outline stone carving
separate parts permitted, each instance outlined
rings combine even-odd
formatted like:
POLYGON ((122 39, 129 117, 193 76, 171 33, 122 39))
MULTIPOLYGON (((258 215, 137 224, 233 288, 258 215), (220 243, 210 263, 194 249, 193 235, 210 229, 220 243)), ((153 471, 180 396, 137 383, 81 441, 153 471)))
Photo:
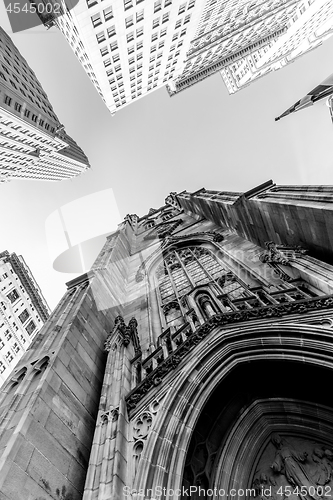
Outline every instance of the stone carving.
POLYGON ((102 425, 106 424, 110 421, 114 421, 118 420, 119 414, 119 408, 117 407, 110 407, 109 411, 101 413, 100 416, 100 418, 102 425))
POLYGON ((145 411, 135 420, 133 428, 133 434, 134 440, 142 439, 146 439, 153 422, 153 418, 151 413, 149 411, 145 411))
POLYGON ((301 451, 294 448, 289 444, 287 440, 283 438, 278 434, 273 434, 271 440, 276 449, 276 452, 274 461, 271 465, 272 470, 276 473, 284 474, 289 484, 295 487, 304 487, 307 494, 303 497, 308 498, 319 499, 320 497, 316 493, 316 484, 311 477, 309 473, 303 465, 307 460, 308 455, 306 451, 301 451))
POLYGON ((134 479, 136 476, 137 472, 139 463, 144 446, 144 443, 141 441, 137 441, 133 447, 133 451, 134 471, 134 479))
POLYGON ((142 352, 140 344, 140 340, 138 334, 137 328, 138 324, 135 318, 133 317, 132 317, 128 324, 128 325, 130 332, 132 342, 134 347, 135 355, 142 354, 142 352))
POLYGON ((150 373, 129 395, 126 400, 128 411, 132 410, 144 395, 153 387, 161 383, 164 376, 175 368, 191 349, 201 342, 213 329, 219 326, 247 321, 269 318, 279 317, 290 314, 302 314, 313 311, 333 308, 333 295, 328 295, 323 297, 291 302, 275 305, 261 307, 223 314, 216 314, 208 320, 194 332, 171 354, 150 373))
POLYGON ((308 251, 299 246, 277 245, 274 242, 270 241, 265 243, 267 250, 259 255, 259 260, 264 263, 274 263, 289 266, 290 264, 289 260, 292 258, 296 258, 303 255, 308 251))
POLYGON ((124 222, 128 222, 132 224, 138 223, 137 222, 139 218, 136 214, 127 214, 124 218, 124 222))
POLYGON ((333 452, 327 449, 317 448, 319 447, 313 449, 312 459, 316 466, 315 470, 313 474, 313 479, 317 485, 324 485, 330 482, 332 478, 332 473, 333 471, 331 462, 333 458, 333 452))
POLYGON ((116 344, 116 337, 117 333, 118 333, 123 344, 126 348, 132 339, 133 347, 134 345, 135 354, 141 353, 140 343, 137 331, 137 322, 135 318, 132 318, 127 327, 122 316, 118 315, 115 319, 114 327, 110 334, 107 338, 104 345, 105 350, 108 351, 115 348, 116 344))
POLYGON ((333 453, 328 446, 318 443, 314 443, 313 439, 307 440, 302 437, 290 436, 286 438, 277 433, 273 433, 270 442, 265 449, 257 466, 256 473, 252 483, 257 498, 264 500, 285 500, 285 498, 311 500, 323 500, 328 492, 331 497, 333 453))

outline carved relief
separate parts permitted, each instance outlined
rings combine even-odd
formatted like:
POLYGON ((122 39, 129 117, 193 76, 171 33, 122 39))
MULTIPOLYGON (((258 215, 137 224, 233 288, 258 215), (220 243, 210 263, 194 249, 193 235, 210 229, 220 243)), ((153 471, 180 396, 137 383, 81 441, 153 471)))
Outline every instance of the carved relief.
POLYGON ((110 421, 113 421, 111 422, 118 420, 119 414, 119 407, 110 407, 109 411, 101 413, 100 416, 100 418, 102 425, 106 424, 110 421))
POLYGON ((135 356, 141 352, 140 342, 137 330, 138 323, 134 317, 132 317, 127 327, 122 316, 118 315, 115 319, 114 327, 105 342, 104 347, 106 351, 115 350, 119 341, 126 347, 128 346, 132 340, 135 352, 135 356))
POLYGON ((326 496, 324 492, 332 491, 333 453, 330 446, 301 438, 289 436, 287 438, 273 432, 270 442, 267 446, 259 462, 252 485, 255 490, 257 498, 265 499, 284 500, 285 498, 311 500, 320 500, 326 496))
POLYGON ((299 246, 277 245, 271 241, 265 243, 267 250, 259 256, 260 261, 264 263, 274 263, 289 266, 290 264, 289 260, 294 259, 303 255, 308 251, 299 246))
POLYGON ((151 414, 149 411, 145 411, 137 418, 134 424, 133 429, 133 434, 134 440, 142 439, 146 439, 153 422, 153 419, 151 414))
POLYGON ((141 413, 134 421, 133 426, 133 437, 134 441, 133 450, 133 464, 134 474, 133 481, 135 477, 138 469, 138 467, 141 456, 143 450, 150 431, 155 420, 158 412, 160 408, 160 400, 155 399, 149 406, 146 410, 141 413))

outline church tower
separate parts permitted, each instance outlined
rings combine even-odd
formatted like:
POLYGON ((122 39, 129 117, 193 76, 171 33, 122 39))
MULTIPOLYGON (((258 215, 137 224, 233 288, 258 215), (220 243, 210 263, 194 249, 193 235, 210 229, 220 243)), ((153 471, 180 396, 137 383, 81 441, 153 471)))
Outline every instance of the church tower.
POLYGON ((272 500, 303 496, 308 500, 319 500, 333 494, 333 402, 330 394, 333 380, 333 269, 332 265, 333 187, 307 186, 278 186, 269 181, 245 193, 200 190, 194 193, 171 193, 160 208, 151 210, 143 217, 128 214, 116 232, 109 236, 91 271, 68 283, 67 292, 12 374, 0 395, 0 500, 100 500, 193 499, 253 498, 272 500))

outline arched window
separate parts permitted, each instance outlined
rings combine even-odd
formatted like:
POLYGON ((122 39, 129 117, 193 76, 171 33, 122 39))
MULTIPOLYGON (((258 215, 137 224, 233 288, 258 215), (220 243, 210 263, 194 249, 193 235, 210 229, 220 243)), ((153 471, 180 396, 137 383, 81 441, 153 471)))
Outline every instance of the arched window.
MULTIPOLYGON (((248 293, 242 284, 238 280, 236 276, 223 266, 210 249, 203 247, 186 247, 188 248, 174 249, 168 252, 164 258, 164 262, 157 268, 157 274, 162 307, 166 320, 166 324, 180 324, 184 319, 180 320, 188 309, 188 305, 184 299, 184 296, 189 294, 193 289, 201 285, 208 285, 214 289, 215 296, 224 300, 234 300, 242 297, 246 297, 248 293)), ((202 309, 207 310, 205 316, 207 317, 208 313, 209 303, 203 299, 206 304, 202 309)), ((209 316, 218 312, 216 306, 211 305, 212 310, 209 316)))

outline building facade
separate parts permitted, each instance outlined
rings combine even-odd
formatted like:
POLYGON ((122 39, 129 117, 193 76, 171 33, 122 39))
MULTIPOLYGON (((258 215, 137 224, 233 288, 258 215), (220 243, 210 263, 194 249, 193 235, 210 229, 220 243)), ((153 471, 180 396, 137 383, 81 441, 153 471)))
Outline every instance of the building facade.
POLYGON ((23 257, 3 250, 0 254, 0 373, 0 385, 1 387, 28 348, 36 334, 39 332, 49 316, 50 310, 43 296, 41 291, 23 257))
POLYGON ((142 217, 129 214, 107 241, 90 272, 68 283, 68 290, 15 369, 0 395, 0 491, 2 500, 99 500, 215 498, 221 500, 228 491, 234 498, 244 498, 244 490, 251 489, 253 498, 279 498, 297 487, 308 500, 321 500, 332 486, 333 432, 333 406, 330 390, 333 378, 333 270, 332 263, 333 186, 278 186, 269 181, 244 193, 200 190, 194 193, 170 193, 163 206, 142 217))
POLYGON ((333 7, 330 1, 321 0, 319 1, 300 2, 298 5, 293 17, 289 21, 287 30, 272 42, 260 53, 256 52, 252 52, 235 63, 227 66, 221 70, 221 75, 230 93, 233 93, 272 71, 279 69, 294 61, 305 54, 321 45, 326 39, 332 35, 333 29, 333 7))
POLYGON ((56 115, 41 85, 36 76, 4 30, 0 26, 0 182, 16 179, 58 181, 76 176, 90 168, 88 159, 73 139, 68 136, 56 115))
POLYGON ((159 0, 147 2, 128 0, 117 0, 106 4, 97 0, 86 0, 76 5, 72 2, 70 11, 63 3, 62 15, 40 16, 46 26, 56 25, 62 32, 107 106, 112 113, 158 88, 166 86, 170 97, 219 71, 229 92, 233 93, 264 75, 287 64, 322 43, 332 32, 333 14, 331 0, 255 0, 251 2, 247 0, 193 0, 183 1, 159 0))

